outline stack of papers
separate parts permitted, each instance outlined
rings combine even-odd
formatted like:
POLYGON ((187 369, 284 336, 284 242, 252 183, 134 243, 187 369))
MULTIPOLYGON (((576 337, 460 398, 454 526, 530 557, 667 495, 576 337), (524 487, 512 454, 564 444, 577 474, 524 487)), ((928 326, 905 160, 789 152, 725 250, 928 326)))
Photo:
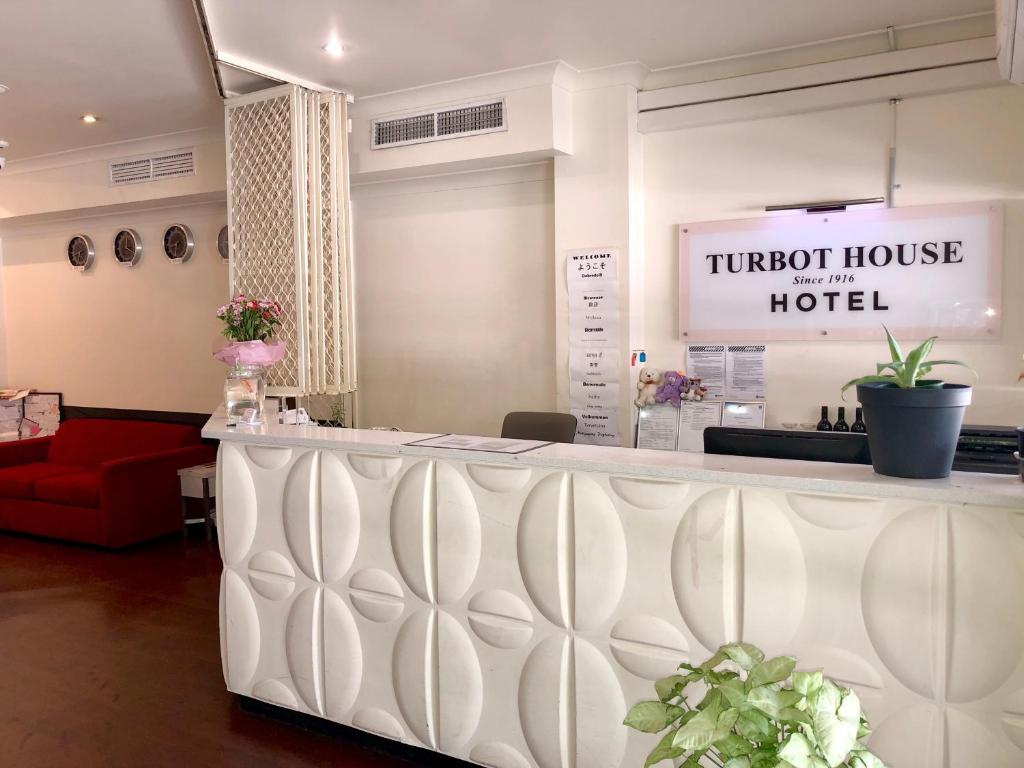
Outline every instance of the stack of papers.
POLYGON ((26 422, 33 422, 22 426, 22 433, 25 437, 26 425, 32 436, 46 436, 55 434, 59 426, 60 420, 59 395, 47 393, 29 394, 24 401, 24 417, 26 422), (34 431, 33 425, 38 426, 38 431, 34 431))
POLYGON ((23 415, 23 400, 18 400, 10 401, 0 400, 0 434, 14 433, 16 439, 23 415))

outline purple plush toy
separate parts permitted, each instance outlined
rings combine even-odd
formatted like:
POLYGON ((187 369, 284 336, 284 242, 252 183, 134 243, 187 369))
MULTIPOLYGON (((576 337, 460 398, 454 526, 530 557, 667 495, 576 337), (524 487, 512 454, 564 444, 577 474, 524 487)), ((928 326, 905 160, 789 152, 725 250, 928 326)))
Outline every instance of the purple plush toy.
POLYGON ((675 406, 680 406, 682 392, 687 388, 688 381, 686 377, 679 372, 670 370, 664 372, 663 382, 657 390, 655 396, 656 402, 662 403, 668 402, 675 406))

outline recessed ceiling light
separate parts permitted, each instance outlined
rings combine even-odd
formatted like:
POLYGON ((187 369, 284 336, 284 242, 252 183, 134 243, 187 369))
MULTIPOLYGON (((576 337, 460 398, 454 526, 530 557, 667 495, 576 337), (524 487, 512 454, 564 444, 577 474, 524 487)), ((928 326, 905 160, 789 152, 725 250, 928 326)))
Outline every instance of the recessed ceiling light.
POLYGON ((94 115, 90 114, 86 114, 81 117, 82 122, 88 124, 92 124, 96 123, 99 119, 94 115))
POLYGON ((340 57, 344 51, 344 48, 338 40, 333 39, 321 48, 328 54, 333 57, 340 57))
POLYGON ((8 91, 9 89, 8 87, 2 84, 0 84, 0 94, 2 94, 8 91))

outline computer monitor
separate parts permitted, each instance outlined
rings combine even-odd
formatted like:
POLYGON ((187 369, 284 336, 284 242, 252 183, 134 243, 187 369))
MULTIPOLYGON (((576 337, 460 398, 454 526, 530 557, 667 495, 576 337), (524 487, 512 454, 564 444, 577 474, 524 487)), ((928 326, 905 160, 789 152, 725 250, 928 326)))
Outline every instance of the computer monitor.
POLYGON ((709 427, 704 430, 704 448, 706 454, 733 455, 768 458, 862 464, 871 464, 867 435, 856 433, 776 430, 766 429, 726 427, 709 427))

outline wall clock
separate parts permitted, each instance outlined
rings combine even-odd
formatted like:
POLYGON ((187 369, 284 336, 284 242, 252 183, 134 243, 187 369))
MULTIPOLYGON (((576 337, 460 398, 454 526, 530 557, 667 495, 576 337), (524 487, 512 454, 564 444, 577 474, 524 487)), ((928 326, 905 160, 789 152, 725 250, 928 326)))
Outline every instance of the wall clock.
POLYGON ((77 271, 84 271, 88 269, 92 266, 95 255, 95 251, 92 240, 87 235, 77 234, 69 240, 66 251, 66 256, 70 266, 77 271))
POLYGON ((229 259, 229 243, 228 228, 225 224, 220 230, 218 234, 217 244, 218 252, 225 261, 229 259))
POLYGON ((132 229, 121 229, 115 236, 113 243, 113 248, 115 260, 120 264, 127 266, 133 266, 138 263, 142 255, 142 245, 141 240, 137 232, 132 229))
POLYGON ((169 260, 175 263, 184 263, 190 258, 194 250, 194 239, 191 231, 187 226, 180 224, 173 224, 166 231, 163 238, 163 245, 165 254, 169 260))

